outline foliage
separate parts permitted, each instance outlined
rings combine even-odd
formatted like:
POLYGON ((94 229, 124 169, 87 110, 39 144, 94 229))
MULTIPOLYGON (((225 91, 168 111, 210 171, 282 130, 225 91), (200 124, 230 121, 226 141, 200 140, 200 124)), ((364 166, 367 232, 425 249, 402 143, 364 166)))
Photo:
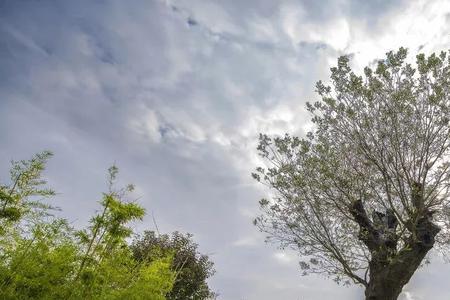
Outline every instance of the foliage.
POLYGON ((77 253, 77 247, 70 235, 70 229, 64 220, 56 220, 50 223, 42 223, 37 225, 32 229, 32 233, 30 237, 16 236, 8 248, 2 247, 2 256, 0 270, 0 298, 5 299, 62 299, 67 293, 75 266, 77 253))
POLYGON ((176 279, 172 291, 167 295, 167 299, 176 300, 182 300, 193 299, 198 300, 214 298, 216 296, 210 289, 205 281, 215 273, 212 263, 207 255, 200 254, 197 249, 198 245, 192 241, 192 234, 183 234, 175 231, 171 236, 165 234, 161 235, 157 234, 153 231, 145 231, 143 235, 135 239, 131 246, 134 256, 139 261, 151 261, 168 255, 173 254, 173 260, 171 268, 176 274, 176 279))
POLYGON ((7 185, 0 184, 0 234, 6 230, 6 228, 15 224, 19 221, 35 215, 41 215, 47 211, 51 207, 35 200, 38 198, 46 198, 54 195, 54 190, 45 187, 46 181, 42 179, 41 175, 47 161, 53 154, 49 151, 45 151, 37 154, 31 160, 12 161, 12 167, 10 171, 11 182, 7 185))
POLYGON ((252 177, 273 189, 274 197, 260 201, 264 213, 254 221, 271 239, 298 250, 306 260, 300 263, 305 273, 325 273, 339 281, 354 282, 368 287, 385 271, 387 279, 394 273, 401 288, 410 278, 430 248, 448 245, 450 229, 449 183, 450 111, 450 73, 449 58, 445 52, 428 56, 417 54, 416 68, 407 62, 407 49, 401 48, 396 52, 389 52, 384 60, 379 61, 375 70, 365 67, 363 76, 356 75, 351 69, 348 56, 339 57, 337 67, 332 67, 330 85, 318 81, 316 87, 321 100, 307 106, 315 127, 305 138, 286 136, 272 138, 266 135, 260 135, 259 153, 268 163, 267 167, 259 167, 252 177))
POLYGON ((171 270, 173 256, 171 254, 161 255, 151 261, 136 260, 126 240, 134 233, 127 225, 131 221, 142 220, 145 210, 135 202, 125 200, 126 195, 134 189, 131 185, 119 190, 114 190, 114 185, 118 170, 115 166, 110 168, 108 177, 109 189, 100 202, 102 212, 93 217, 88 228, 77 231, 70 227, 65 220, 51 216, 47 211, 52 208, 39 200, 54 195, 53 191, 45 187, 46 182, 41 177, 47 160, 51 155, 50 151, 35 155, 30 161, 13 162, 10 185, 0 185, 0 223, 2 230, 0 234, 0 299, 148 299, 163 300, 171 290, 175 279, 175 272, 171 270))

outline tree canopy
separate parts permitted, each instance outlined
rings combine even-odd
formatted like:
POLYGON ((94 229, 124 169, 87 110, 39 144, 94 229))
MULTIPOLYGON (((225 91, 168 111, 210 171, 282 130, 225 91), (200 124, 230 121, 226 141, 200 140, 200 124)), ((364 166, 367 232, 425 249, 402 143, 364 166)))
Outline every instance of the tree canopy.
POLYGON ((212 299, 216 297, 215 293, 211 291, 206 281, 210 277, 215 273, 213 265, 208 256, 198 252, 198 246, 193 240, 192 234, 183 234, 179 232, 175 232, 170 235, 166 234, 161 235, 153 231, 145 231, 143 235, 137 237, 133 242, 131 246, 135 259, 139 261, 151 261, 173 254, 171 270, 177 273, 172 290, 167 294, 167 299, 172 300, 183 300, 212 299))
POLYGON ((305 273, 323 273, 340 282, 361 284, 366 288, 366 299, 396 299, 430 249, 434 247, 445 251, 449 240, 450 210, 449 197, 450 98, 450 77, 449 56, 445 53, 416 56, 416 67, 408 62, 407 49, 401 48, 395 52, 388 52, 385 59, 378 61, 375 69, 366 66, 363 76, 353 73, 349 56, 340 56, 336 67, 331 68, 331 79, 328 84, 319 81, 316 86, 320 101, 306 104, 314 127, 304 138, 287 135, 274 138, 260 134, 259 153, 265 160, 266 165, 258 168, 252 177, 271 188, 271 197, 259 201, 264 212, 254 222, 273 241, 297 250, 303 258, 300 265, 305 273))
MULTIPOLYGON (((196 246, 189 236, 177 235, 181 238, 172 240, 174 245, 178 245, 178 240, 186 243, 166 251, 163 243, 153 245, 151 249, 146 249, 151 260, 136 257, 135 248, 130 247, 127 241, 134 234, 128 223, 142 220, 146 211, 135 201, 128 198, 133 189, 132 184, 116 190, 117 167, 113 166, 108 171, 108 191, 103 194, 99 203, 101 210, 91 218, 89 226, 81 230, 76 230, 64 219, 52 215, 53 207, 45 203, 44 199, 55 195, 54 191, 48 187, 42 176, 47 160, 52 156, 51 152, 46 151, 35 155, 32 159, 12 163, 10 183, 0 184, 0 299, 144 299, 165 300, 177 283, 177 290, 182 290, 183 286, 191 285, 198 280, 197 273, 182 273, 183 282, 176 280, 178 271, 173 268, 175 262, 189 254, 189 268, 202 267, 209 277, 212 273, 212 263, 197 255, 196 246)), ((209 292, 201 294, 194 299, 205 299, 211 295, 208 287, 202 276, 202 289, 209 292)))

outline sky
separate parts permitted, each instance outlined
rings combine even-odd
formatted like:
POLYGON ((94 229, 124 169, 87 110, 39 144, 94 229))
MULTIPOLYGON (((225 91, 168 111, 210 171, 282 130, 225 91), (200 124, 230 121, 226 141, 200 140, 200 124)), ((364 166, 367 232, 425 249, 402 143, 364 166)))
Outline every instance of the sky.
MULTIPOLYGON (((249 176, 260 163, 256 150, 258 133, 304 135, 311 127, 304 103, 318 98, 314 93, 314 82, 329 78, 329 70, 340 55, 350 55, 355 71, 383 57, 386 52, 404 46, 414 55, 419 51, 427 53, 450 49, 450 5, 449 1, 385 0, 364 1, 350 0, 259 1, 179 0, 14 1, 0 0, 0 182, 6 182, 10 159, 25 159, 44 149, 51 149, 55 155, 49 163, 45 176, 58 195, 49 202, 62 208, 62 214, 77 226, 83 226, 98 207, 98 201, 106 187, 106 169, 114 163, 120 168, 120 182, 136 184, 135 196, 149 213, 142 224, 134 224, 136 231, 155 230, 153 215, 161 232, 179 231, 192 233, 202 253, 210 254, 218 273, 208 282, 223 300, 282 300, 363 299, 361 287, 343 287, 326 278, 318 276, 301 276, 296 253, 264 242, 265 237, 251 223, 259 213, 257 201, 268 193, 249 176)), ((450 265, 432 255, 432 264, 419 270, 405 288, 400 300, 430 299, 449 300, 450 265)))

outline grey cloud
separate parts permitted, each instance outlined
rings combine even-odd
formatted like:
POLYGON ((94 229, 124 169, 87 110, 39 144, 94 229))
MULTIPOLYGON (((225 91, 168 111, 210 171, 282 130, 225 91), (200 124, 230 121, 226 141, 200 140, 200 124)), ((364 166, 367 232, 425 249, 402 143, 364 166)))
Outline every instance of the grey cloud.
MULTIPOLYGON (((300 24, 325 27, 342 17, 352 26, 353 19, 372 20, 399 9, 404 4, 383 2, 378 5, 352 1, 341 7, 334 1, 287 1, 280 3, 273 1, 154 1, 78 1, 0 2, 0 136, 2 140, 0 155, 1 179, 5 178, 9 159, 21 159, 43 149, 52 149, 57 156, 49 163, 48 180, 60 193, 53 202, 64 209, 64 215, 77 224, 84 224, 96 207, 96 200, 103 190, 106 167, 115 162, 122 169, 121 182, 134 182, 138 188, 136 192, 149 213, 153 213, 162 231, 179 230, 193 232, 203 251, 212 254, 219 273, 210 281, 223 300, 251 299, 361 299, 361 290, 357 288, 342 288, 320 277, 301 277, 295 260, 288 264, 275 258, 276 248, 263 243, 264 237, 250 223, 258 213, 257 200, 264 194, 249 177, 254 167, 256 138, 259 132, 304 134, 307 116, 302 107, 305 100, 314 100, 314 82, 328 77, 328 65, 341 53, 330 45, 326 33, 317 40, 302 37, 293 44, 283 27, 284 16, 280 14, 282 5, 298 6, 308 12, 300 24)), ((433 286, 426 277, 418 274, 410 290, 421 296, 429 292, 424 286, 433 286)), ((444 274, 448 267, 438 264, 428 270, 433 274, 444 274)), ((136 229, 154 228, 151 217, 136 229)), ((435 299, 443 299, 445 291, 441 290, 435 299)))

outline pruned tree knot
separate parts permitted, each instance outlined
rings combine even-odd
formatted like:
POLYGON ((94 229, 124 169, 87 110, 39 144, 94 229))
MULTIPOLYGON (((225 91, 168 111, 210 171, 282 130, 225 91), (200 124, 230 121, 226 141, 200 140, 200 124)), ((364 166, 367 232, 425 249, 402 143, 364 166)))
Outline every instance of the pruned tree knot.
POLYGON ((440 232, 441 228, 437 225, 432 222, 430 216, 426 215, 419 219, 417 223, 416 230, 418 242, 423 247, 431 249, 433 246, 435 242, 435 236, 440 232))

